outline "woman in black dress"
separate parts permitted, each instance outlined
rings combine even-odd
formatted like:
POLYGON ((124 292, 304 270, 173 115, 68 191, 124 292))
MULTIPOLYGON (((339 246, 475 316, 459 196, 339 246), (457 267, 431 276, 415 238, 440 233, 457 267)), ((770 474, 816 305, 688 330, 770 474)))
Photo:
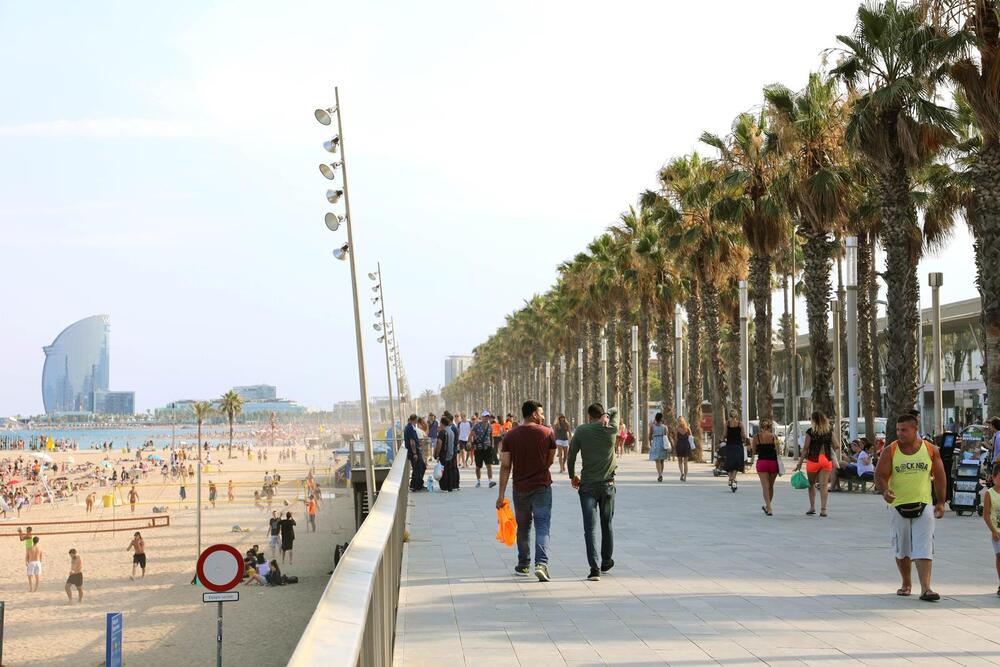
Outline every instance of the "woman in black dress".
POLYGON ((726 425, 725 458, 725 469, 728 473, 729 487, 734 494, 737 490, 736 474, 744 470, 745 464, 745 449, 746 435, 744 427, 735 411, 730 411, 726 425))
POLYGON ((286 518, 279 521, 279 530, 281 538, 281 549, 282 563, 284 563, 286 552, 289 558, 289 563, 293 563, 293 543, 295 538, 294 529, 296 523, 292 516, 291 512, 286 512, 286 518))
POLYGON ((676 437, 676 451, 678 466, 680 473, 680 481, 686 482, 688 471, 688 461, 692 453, 691 432, 687 422, 684 417, 679 417, 677 424, 676 437))

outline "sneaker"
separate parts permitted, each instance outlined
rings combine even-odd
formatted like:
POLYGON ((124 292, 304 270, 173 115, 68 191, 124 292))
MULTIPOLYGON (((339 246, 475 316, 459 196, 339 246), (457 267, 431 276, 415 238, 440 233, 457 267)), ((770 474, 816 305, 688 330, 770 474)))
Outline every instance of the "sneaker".
POLYGON ((481 482, 479 481, 477 481, 475 486, 476 488, 480 488, 481 486, 481 482))
POLYGON ((544 582, 550 581, 547 565, 545 564, 539 564, 535 566, 535 574, 539 581, 544 582))
POLYGON ((599 581, 601 577, 600 570, 596 569, 597 568, 592 568, 586 580, 593 581, 599 581))
POLYGON ((488 485, 488 487, 492 489, 492 488, 496 487, 497 483, 494 481, 490 481, 488 485))
POLYGON ((527 566, 516 566, 514 569, 514 574, 517 576, 526 577, 530 576, 530 568, 527 566))
POLYGON ((600 569, 603 574, 609 571, 614 567, 615 563, 613 559, 609 559, 606 563, 602 563, 600 569))

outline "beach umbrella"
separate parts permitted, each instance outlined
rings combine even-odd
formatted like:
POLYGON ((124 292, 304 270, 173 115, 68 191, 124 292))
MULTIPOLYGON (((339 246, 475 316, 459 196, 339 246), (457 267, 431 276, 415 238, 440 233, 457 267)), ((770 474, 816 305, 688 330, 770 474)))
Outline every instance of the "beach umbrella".
POLYGON ((12 486, 17 485, 21 483, 21 481, 17 479, 12 479, 7 482, 7 484, 12 486))
POLYGON ((40 460, 51 463, 53 460, 51 456, 43 452, 32 452, 31 455, 33 457, 40 460))
POLYGON ((106 461, 101 461, 100 464, 101 465, 107 468, 113 468, 114 466, 113 462, 108 461, 104 460, 106 461))
POLYGON ((70 456, 71 457, 67 457, 66 462, 71 464, 75 464, 75 460, 74 457, 70 456))

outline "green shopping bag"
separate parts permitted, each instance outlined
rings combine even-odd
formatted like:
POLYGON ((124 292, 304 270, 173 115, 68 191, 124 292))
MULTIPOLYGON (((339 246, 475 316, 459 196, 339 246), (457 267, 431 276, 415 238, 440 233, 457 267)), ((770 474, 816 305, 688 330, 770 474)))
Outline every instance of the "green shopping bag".
POLYGON ((792 475, 790 482, 792 487, 796 489, 804 489, 808 488, 809 484, 806 474, 799 470, 792 475))

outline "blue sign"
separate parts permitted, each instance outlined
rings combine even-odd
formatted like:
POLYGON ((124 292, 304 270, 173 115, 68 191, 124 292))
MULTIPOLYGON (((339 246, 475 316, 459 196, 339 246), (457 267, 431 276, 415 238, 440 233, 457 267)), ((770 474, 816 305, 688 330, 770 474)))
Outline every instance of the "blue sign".
POLYGON ((115 613, 107 613, 106 630, 106 654, 105 663, 106 667, 122 667, 122 643, 123 615, 119 612, 115 613))

